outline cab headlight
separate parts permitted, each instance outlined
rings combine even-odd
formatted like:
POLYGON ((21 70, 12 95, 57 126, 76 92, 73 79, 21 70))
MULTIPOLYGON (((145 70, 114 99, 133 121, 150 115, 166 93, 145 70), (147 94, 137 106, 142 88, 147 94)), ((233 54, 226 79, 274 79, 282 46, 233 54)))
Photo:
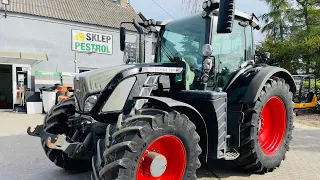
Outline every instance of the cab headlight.
POLYGON ((90 112, 96 103, 98 99, 99 98, 95 95, 91 95, 93 96, 89 96, 85 101, 84 108, 84 112, 90 112))

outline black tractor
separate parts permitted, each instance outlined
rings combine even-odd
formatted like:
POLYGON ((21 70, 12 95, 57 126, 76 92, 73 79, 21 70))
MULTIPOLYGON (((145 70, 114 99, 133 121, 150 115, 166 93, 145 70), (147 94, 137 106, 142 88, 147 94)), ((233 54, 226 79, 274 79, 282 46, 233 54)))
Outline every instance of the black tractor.
MULTIPOLYGON (((150 179, 173 180, 197 179, 196 170, 209 159, 221 159, 232 161, 245 170, 252 172, 264 173, 269 172, 280 166, 289 148, 293 127, 293 94, 296 90, 293 78, 287 70, 280 68, 266 65, 263 60, 256 58, 253 36, 253 30, 260 28, 254 16, 235 11, 234 0, 221 0, 220 4, 214 0, 204 1, 202 13, 171 21, 160 21, 149 20, 144 23, 132 22, 140 34, 148 30, 160 29, 156 49, 155 63, 149 64, 143 63, 129 64, 82 73, 76 76, 74 81, 75 89, 74 96, 62 101, 51 109, 46 116, 42 125, 37 126, 33 132, 28 129, 30 135, 41 137, 41 142, 48 158, 58 166, 73 171, 93 170, 92 179, 97 180, 136 180, 150 179)), ((121 50, 125 49, 125 28, 120 27, 121 50)), ((143 62, 142 55, 139 62, 143 62)))

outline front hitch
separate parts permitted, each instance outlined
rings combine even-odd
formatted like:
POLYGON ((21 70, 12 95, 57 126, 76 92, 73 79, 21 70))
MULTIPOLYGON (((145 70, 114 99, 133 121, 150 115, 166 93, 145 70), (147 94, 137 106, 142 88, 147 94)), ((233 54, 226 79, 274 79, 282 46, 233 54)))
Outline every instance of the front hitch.
POLYGON ((49 133, 48 134, 45 130, 44 132, 44 126, 42 125, 37 125, 35 129, 33 130, 35 131, 31 131, 31 127, 28 127, 27 132, 28 135, 36 137, 40 137, 42 139, 48 139, 50 137, 52 139, 56 139, 57 137, 56 135, 49 133))
POLYGON ((69 143, 67 140, 67 136, 65 134, 61 134, 57 135, 49 133, 45 131, 43 125, 37 125, 34 131, 31 131, 31 127, 30 126, 27 130, 28 135, 36 137, 40 137, 42 139, 46 139, 45 143, 47 147, 51 149, 60 150, 67 154, 70 158, 77 159, 91 159, 94 154, 95 154, 89 147, 93 137, 93 133, 89 133, 86 137, 83 143, 77 142, 73 142, 69 143))

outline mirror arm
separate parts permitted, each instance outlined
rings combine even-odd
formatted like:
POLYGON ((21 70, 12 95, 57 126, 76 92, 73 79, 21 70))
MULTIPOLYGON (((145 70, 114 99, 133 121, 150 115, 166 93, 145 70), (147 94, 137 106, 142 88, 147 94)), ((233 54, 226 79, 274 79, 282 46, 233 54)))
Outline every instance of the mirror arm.
POLYGON ((140 26, 134 18, 133 23, 134 27, 136 28, 139 34, 143 34, 143 30, 141 24, 140 26))

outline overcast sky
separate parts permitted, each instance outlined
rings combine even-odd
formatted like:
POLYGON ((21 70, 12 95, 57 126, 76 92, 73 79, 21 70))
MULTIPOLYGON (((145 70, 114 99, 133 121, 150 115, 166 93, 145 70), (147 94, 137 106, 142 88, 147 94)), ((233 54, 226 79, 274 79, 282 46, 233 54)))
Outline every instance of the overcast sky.
MULTIPOLYGON (((151 19, 161 20, 168 19, 172 19, 172 15, 175 18, 179 18, 187 15, 182 6, 182 0, 153 0, 159 5, 160 5, 165 11, 161 9, 151 0, 130 0, 131 5, 132 5, 137 12, 142 12, 142 13, 146 18, 151 19), (166 10, 170 15, 169 15, 165 12, 166 10)), ((265 13, 268 11, 268 7, 262 2, 259 0, 236 0, 236 9, 245 12, 249 14, 254 13, 258 16, 261 14, 265 13)), ((260 32, 256 31, 255 34, 255 38, 256 42, 262 40, 263 36, 260 32)))

